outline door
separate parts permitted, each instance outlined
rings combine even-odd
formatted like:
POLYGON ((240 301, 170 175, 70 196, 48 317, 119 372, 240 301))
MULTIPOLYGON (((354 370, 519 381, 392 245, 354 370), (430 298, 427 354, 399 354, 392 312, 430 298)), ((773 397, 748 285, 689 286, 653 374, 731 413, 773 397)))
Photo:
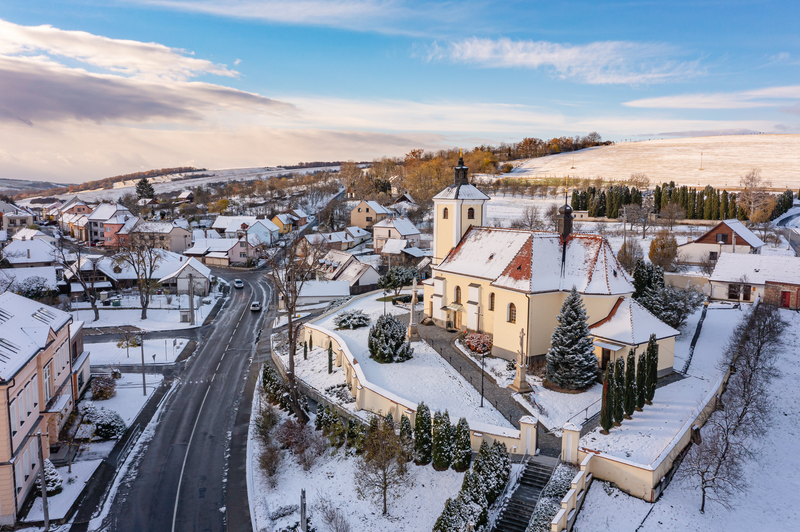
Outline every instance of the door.
POLYGON ((750 297, 752 289, 750 285, 743 285, 742 288, 742 297, 743 301, 750 301, 750 297))
POLYGON ((611 352, 610 350, 606 348, 602 348, 601 367, 604 371, 605 370, 611 358, 611 352))
POLYGON ((787 291, 783 291, 781 294, 781 307, 784 308, 790 308, 791 294, 791 292, 787 291))
POLYGON ((455 328, 460 330, 461 329, 462 319, 462 314, 460 311, 456 311, 455 314, 455 328))

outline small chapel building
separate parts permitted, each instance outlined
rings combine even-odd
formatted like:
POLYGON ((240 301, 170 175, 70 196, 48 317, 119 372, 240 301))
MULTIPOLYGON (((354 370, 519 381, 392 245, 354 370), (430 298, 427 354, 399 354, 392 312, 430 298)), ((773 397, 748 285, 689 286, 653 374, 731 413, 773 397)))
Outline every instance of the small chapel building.
POLYGON ((680 332, 660 321, 631 297, 634 291, 631 278, 618 261, 607 240, 602 235, 572 232, 572 208, 566 204, 559 209, 558 231, 552 232, 483 227, 489 197, 468 182, 468 169, 461 158, 455 169, 455 181, 434 197, 434 221, 432 277, 424 281, 425 314, 438 326, 453 330, 472 331, 493 334, 492 356, 516 360, 522 343, 526 365, 543 364, 563 301, 575 285, 585 304, 599 366, 603 368, 610 362, 627 356, 630 348, 638 354, 645 349, 651 333, 655 333, 659 346, 659 376, 672 372, 675 338, 680 332))

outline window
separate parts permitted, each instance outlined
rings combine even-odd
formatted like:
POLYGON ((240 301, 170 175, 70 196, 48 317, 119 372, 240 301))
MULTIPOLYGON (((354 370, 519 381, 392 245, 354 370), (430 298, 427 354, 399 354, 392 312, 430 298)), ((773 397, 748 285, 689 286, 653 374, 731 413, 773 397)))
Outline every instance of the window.
POLYGON ((52 396, 51 372, 51 368, 52 362, 46 365, 43 372, 43 377, 45 390, 45 403, 49 402, 49 401, 52 396))
POLYGON ((11 421, 12 437, 17 433, 17 430, 20 425, 19 420, 17 400, 13 400, 9 403, 9 407, 11 414, 11 421))
POLYGON ((35 375, 31 382, 32 386, 33 404, 34 402, 33 407, 39 406, 38 405, 39 401, 38 388, 38 381, 36 376, 35 375))
POLYGON ((111 237, 106 237, 105 240, 106 242, 110 242, 111 241, 111 237))
POLYGON ((474 208, 470 207, 467 212, 467 218, 470 219, 475 219, 475 212, 474 208))
POLYGON ((22 468, 24 476, 24 480, 27 481, 30 475, 30 456, 29 449, 25 449, 24 454, 23 452, 22 468))
POLYGON ((78 388, 79 390, 83 388, 84 382, 83 370, 77 375, 77 380, 78 388))
POLYGON ((495 293, 491 293, 489 297, 489 310, 492 311, 495 309, 495 293))
POLYGON ((443 212, 443 219, 448 219, 449 217, 449 212, 448 208, 445 207, 442 212, 443 212))
POLYGON ((240 258, 246 258, 247 254, 246 256, 246 253, 240 253, 240 258))
POLYGON ((159 236, 159 240, 162 241, 164 241, 164 236, 159 236))
POLYGON ((30 384, 25 386, 25 403, 27 411, 26 414, 29 417, 33 409, 33 404, 32 397, 31 388, 30 384))
POLYGON ((239 244, 240 247, 242 248, 246 247, 246 242, 242 241, 239 244))
POLYGON ((366 208, 366 212, 369 213, 370 211, 370 209, 368 208, 366 208))
POLYGON ((370 222, 374 219, 371 217, 366 217, 366 221, 370 221, 370 222))
POLYGON ((455 302, 460 303, 461 301, 461 290, 460 286, 456 286, 455 289, 455 302))
POLYGON ((728 237, 729 235, 727 233, 723 234, 721 233, 716 235, 716 242, 719 243, 727 244, 728 242, 728 237))
POLYGON ((718 260, 718 252, 712 251, 710 252, 709 253, 709 260, 713 262, 718 260))
POLYGON ((359 207, 357 212, 361 212, 363 210, 359 207))
POLYGON ((23 485, 23 480, 22 476, 23 470, 21 460, 15 464, 16 486, 17 493, 21 492, 23 485))
POLYGON ((516 323, 516 308, 514 304, 510 303, 508 307, 508 314, 507 321, 510 323, 516 323))

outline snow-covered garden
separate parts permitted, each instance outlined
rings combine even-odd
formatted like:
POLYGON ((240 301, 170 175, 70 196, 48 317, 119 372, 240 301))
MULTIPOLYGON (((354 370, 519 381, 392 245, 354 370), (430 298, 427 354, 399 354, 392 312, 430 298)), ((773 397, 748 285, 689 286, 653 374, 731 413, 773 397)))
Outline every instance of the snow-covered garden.
MULTIPOLYGON (((92 366, 140 365, 142 363, 141 346, 135 342, 129 347, 124 339, 117 342, 85 343, 85 350, 90 352, 90 361, 92 366)), ((144 346, 144 365, 165 365, 172 364, 185 348, 189 340, 184 338, 174 338, 170 339, 145 339, 144 346)))

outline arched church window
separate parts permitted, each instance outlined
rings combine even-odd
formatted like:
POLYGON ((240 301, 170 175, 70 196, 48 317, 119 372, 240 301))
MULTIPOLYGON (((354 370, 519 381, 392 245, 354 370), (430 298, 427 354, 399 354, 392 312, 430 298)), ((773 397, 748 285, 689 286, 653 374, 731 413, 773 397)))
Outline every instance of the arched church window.
POLYGON ((508 307, 508 317, 507 321, 510 323, 516 323, 516 308, 514 304, 510 303, 508 307))
POLYGON ((489 310, 492 311, 495 309, 495 293, 491 293, 489 297, 489 310))
POLYGON ((443 219, 448 219, 449 217, 449 212, 448 208, 445 207, 443 210, 443 219))
POLYGON ((474 208, 470 207, 467 212, 467 218, 470 219, 475 219, 475 212, 474 208))
POLYGON ((461 301, 461 290, 460 286, 456 286, 455 289, 455 302, 460 303, 461 301))

